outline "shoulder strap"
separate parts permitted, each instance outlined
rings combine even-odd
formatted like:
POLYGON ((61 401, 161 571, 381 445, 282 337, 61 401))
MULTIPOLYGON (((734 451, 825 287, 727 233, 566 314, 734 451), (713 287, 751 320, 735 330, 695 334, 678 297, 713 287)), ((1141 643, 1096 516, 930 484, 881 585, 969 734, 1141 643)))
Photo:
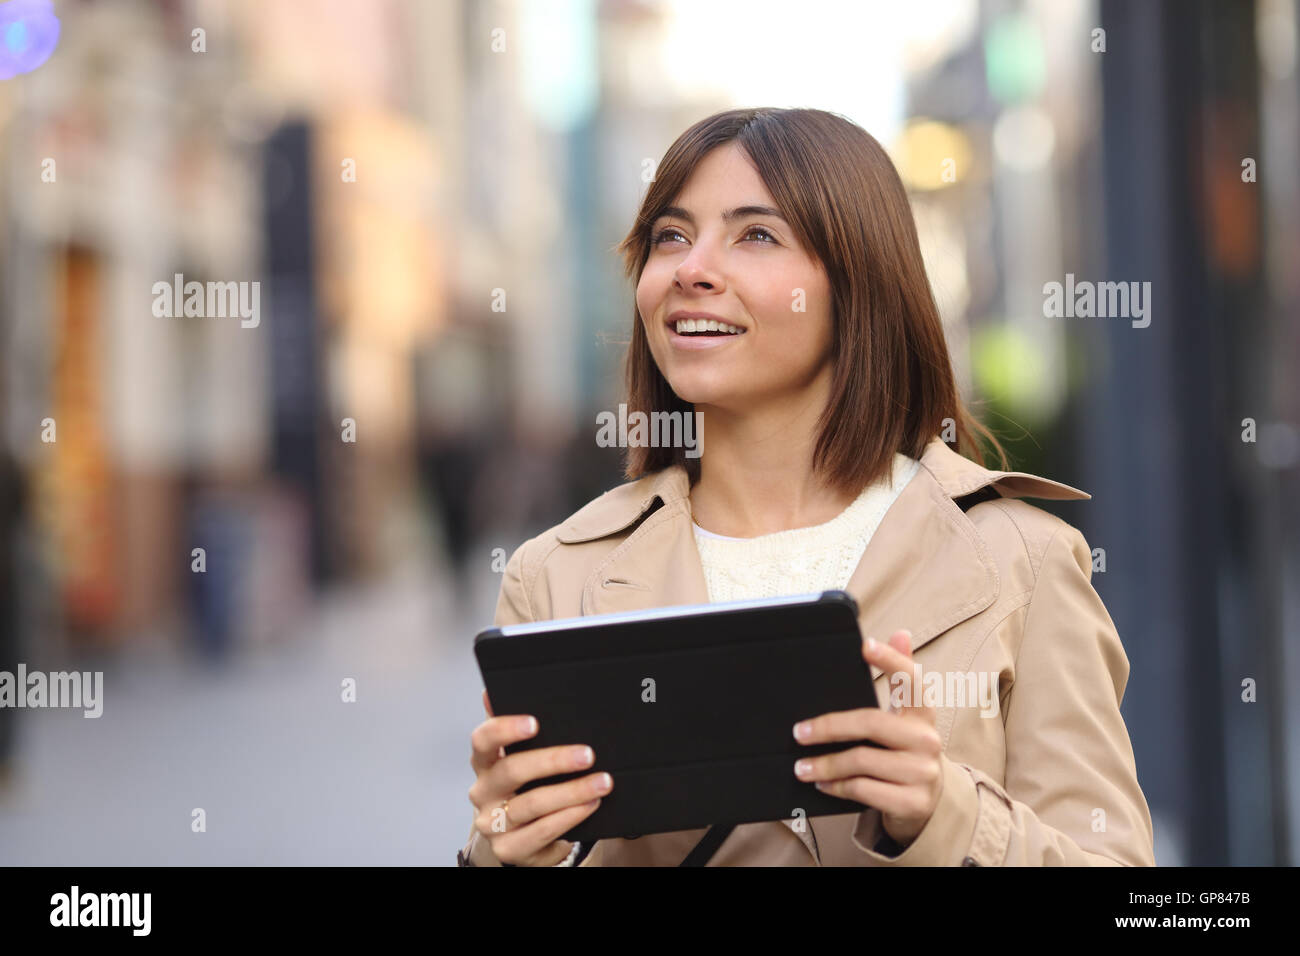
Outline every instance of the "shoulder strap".
POLYGON ((679 865, 683 867, 701 867, 706 866, 721 845, 734 829, 736 824, 714 824, 709 829, 690 853, 679 865))

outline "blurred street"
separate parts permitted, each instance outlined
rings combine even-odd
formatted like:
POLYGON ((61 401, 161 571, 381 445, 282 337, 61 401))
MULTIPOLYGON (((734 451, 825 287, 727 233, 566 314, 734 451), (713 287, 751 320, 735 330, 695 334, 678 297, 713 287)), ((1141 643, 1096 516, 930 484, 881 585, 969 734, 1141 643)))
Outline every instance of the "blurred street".
MULTIPOLYGON (((345 864, 452 865, 470 827, 468 744, 470 730, 482 717, 480 679, 471 654, 475 622, 457 618, 452 594, 441 585, 449 575, 414 568, 378 586, 323 595, 306 626, 274 647, 239 657, 219 672, 157 649, 121 655, 105 671, 103 716, 87 720, 80 710, 25 710, 20 713, 18 773, 8 790, 0 790, 0 863, 12 865, 312 865, 345 864), (345 676, 357 680, 357 701, 343 704, 340 687, 345 676), (207 812, 207 832, 191 833, 191 812, 198 806, 207 812)), ((484 591, 477 603, 489 602, 475 621, 488 621, 496 594, 484 591)))

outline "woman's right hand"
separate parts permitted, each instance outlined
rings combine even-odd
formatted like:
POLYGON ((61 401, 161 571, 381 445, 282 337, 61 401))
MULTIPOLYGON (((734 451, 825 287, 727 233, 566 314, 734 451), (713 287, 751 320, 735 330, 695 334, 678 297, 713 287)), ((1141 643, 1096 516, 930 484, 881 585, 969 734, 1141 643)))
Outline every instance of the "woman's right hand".
POLYGON ((488 718, 471 732, 471 765, 477 776, 467 795, 477 812, 474 825, 482 837, 488 840, 498 861, 519 866, 552 866, 567 858, 573 844, 558 838, 595 811, 602 797, 612 789, 612 778, 606 773, 599 772, 561 783, 535 788, 521 795, 517 788, 530 781, 590 767, 595 758, 589 746, 566 745, 505 754, 504 746, 535 736, 538 728, 536 719, 527 715, 494 716, 485 690, 482 698, 488 718), (502 824, 501 808, 508 801, 509 805, 502 824))

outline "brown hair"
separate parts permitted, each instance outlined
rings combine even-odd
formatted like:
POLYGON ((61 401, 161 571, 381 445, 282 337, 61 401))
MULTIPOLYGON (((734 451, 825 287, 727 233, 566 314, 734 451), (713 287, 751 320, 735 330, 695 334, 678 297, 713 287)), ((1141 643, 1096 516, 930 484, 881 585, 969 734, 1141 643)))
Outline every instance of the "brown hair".
MULTIPOLYGON (((1006 470, 1007 456, 994 435, 967 411, 959 396, 938 311, 926 275, 909 200, 896 170, 880 144, 865 130, 838 114, 814 109, 749 108, 724 111, 695 123, 669 147, 643 200, 633 229, 617 247, 635 289, 650 254, 650 226, 681 192, 694 169, 712 149, 735 141, 748 155, 804 249, 819 259, 828 276, 832 299, 832 381, 830 398, 820 420, 812 462, 827 484, 856 492, 886 472, 896 451, 918 459, 927 443, 942 431, 946 417, 953 420, 958 452, 983 465, 984 455, 973 434, 977 432, 991 443, 1006 470)), ((654 361, 636 304, 625 366, 628 411, 691 413, 694 407, 676 396, 654 361)), ((629 480, 674 464, 684 464, 693 483, 699 476, 699 458, 687 458, 683 447, 628 447, 624 474, 629 480)))

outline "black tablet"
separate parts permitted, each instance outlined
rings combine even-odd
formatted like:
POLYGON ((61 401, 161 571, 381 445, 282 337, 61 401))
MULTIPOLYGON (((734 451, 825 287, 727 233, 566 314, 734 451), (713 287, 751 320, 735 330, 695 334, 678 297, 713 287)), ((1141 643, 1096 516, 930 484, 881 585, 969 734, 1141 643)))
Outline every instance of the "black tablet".
POLYGON ((842 590, 816 594, 645 610, 489 628, 475 637, 476 658, 495 714, 532 714, 540 721, 537 736, 506 748, 506 753, 565 744, 589 744, 596 755, 592 767, 527 783, 519 792, 604 770, 612 775, 615 784, 598 809, 563 837, 584 842, 709 826, 859 812, 863 804, 827 795, 793 775, 797 758, 844 750, 866 741, 800 746, 791 734, 795 722, 829 712, 878 706, 869 666, 862 656, 856 601, 842 590))

